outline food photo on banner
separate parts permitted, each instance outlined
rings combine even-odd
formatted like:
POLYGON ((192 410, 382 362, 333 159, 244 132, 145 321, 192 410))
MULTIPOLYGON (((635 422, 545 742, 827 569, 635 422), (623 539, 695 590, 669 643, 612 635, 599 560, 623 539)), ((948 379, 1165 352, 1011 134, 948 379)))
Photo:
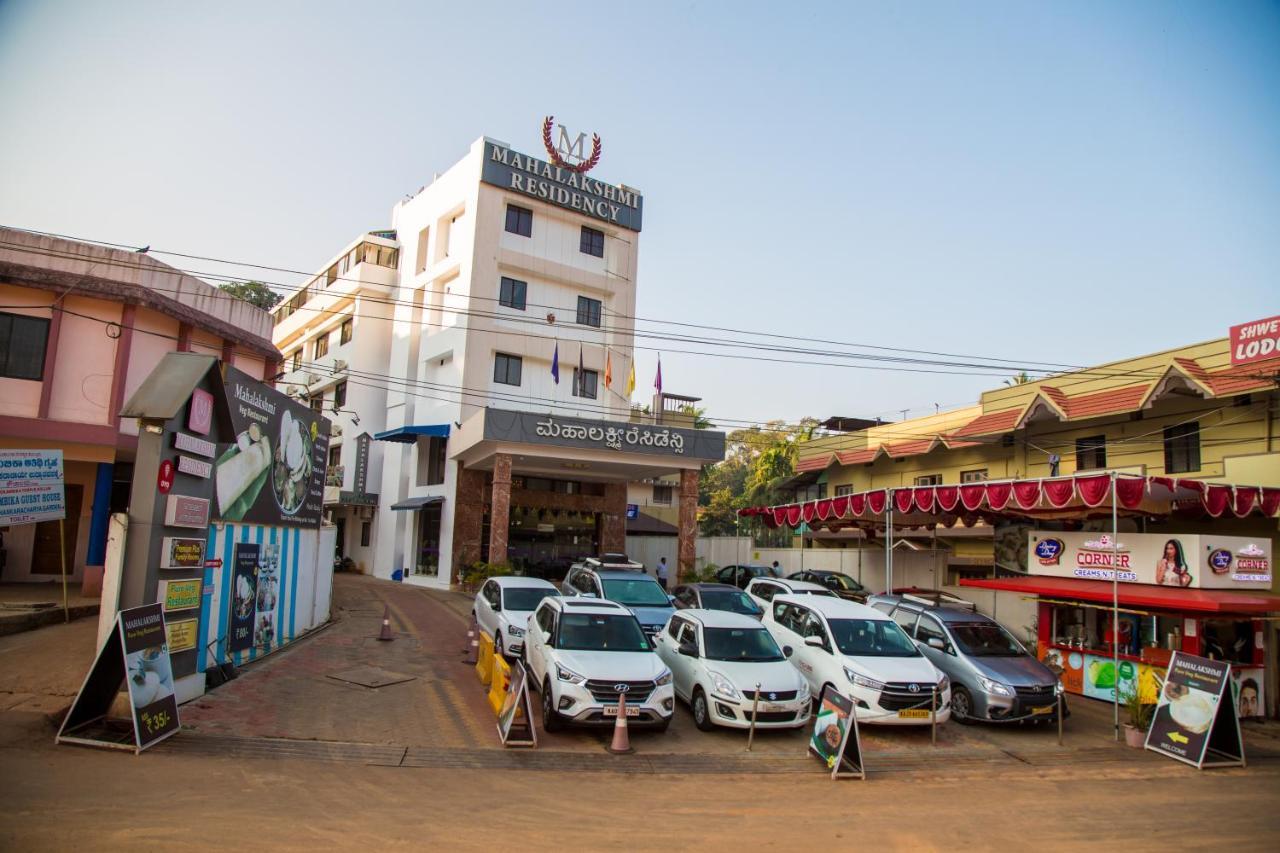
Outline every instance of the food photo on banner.
POLYGON ((1146 740, 1146 747, 1197 767, 1242 765, 1244 761, 1239 724, 1230 687, 1230 663, 1174 652, 1146 740))
POLYGON ((833 779, 848 776, 865 777, 853 704, 851 700, 829 686, 823 692, 818 711, 814 719, 814 728, 809 744, 809 753, 819 759, 830 770, 833 779))
POLYGON ((261 548, 261 557, 257 569, 256 592, 256 609, 254 621, 254 635, 253 644, 261 651, 269 651, 276 636, 275 621, 275 612, 279 591, 279 546, 275 544, 263 544, 261 548))
POLYGON ((261 546, 257 543, 235 542, 232 584, 232 597, 227 634, 227 647, 230 652, 248 651, 254 644, 257 607, 257 587, 261 546))
POLYGON ((123 645, 127 686, 135 720, 138 748, 142 749, 176 731, 179 723, 165 624, 161 604, 154 604, 122 611, 118 616, 123 645))
POLYGON ((235 437, 216 458, 215 475, 218 517, 225 521, 280 525, 316 526, 320 523, 323 508, 324 480, 329 438, 329 423, 322 415, 233 368, 227 367, 223 379, 235 437))

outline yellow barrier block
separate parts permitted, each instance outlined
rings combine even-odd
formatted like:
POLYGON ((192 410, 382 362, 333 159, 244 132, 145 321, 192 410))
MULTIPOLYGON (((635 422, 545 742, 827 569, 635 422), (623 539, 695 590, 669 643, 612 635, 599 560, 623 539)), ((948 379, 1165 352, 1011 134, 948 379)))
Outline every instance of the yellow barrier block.
POLYGON ((493 659, 492 680, 488 698, 489 703, 495 714, 499 713, 504 703, 510 677, 511 667, 502 656, 494 655, 493 659))
POLYGON ((494 640, 483 632, 479 633, 479 650, 476 667, 482 685, 488 686, 491 682, 493 673, 494 651, 494 640))

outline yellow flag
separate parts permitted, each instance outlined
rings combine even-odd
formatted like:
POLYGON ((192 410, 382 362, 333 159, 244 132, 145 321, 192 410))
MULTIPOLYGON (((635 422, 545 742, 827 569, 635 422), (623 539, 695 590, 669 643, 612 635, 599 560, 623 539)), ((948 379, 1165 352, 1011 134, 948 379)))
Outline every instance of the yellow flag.
POLYGON ((632 359, 629 375, 626 388, 626 395, 629 399, 634 392, 635 386, 635 370, 634 359, 632 359))
POLYGON ((606 389, 611 388, 612 375, 611 358, 611 351, 607 350, 605 370, 604 373, 604 382, 606 389))

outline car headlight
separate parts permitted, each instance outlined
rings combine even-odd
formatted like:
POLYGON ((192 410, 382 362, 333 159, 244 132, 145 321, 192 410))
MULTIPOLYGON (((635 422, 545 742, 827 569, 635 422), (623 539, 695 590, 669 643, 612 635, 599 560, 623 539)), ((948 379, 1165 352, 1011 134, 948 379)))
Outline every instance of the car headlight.
POLYGON ((574 684, 581 684, 585 682, 584 677, 566 668, 557 663, 556 668, 557 676, 559 680, 568 682, 574 684))
POLYGON ((659 686, 664 686, 670 684, 672 680, 672 673, 670 669, 666 669, 656 678, 655 683, 659 686))
POLYGON ((714 688, 714 692, 724 698, 737 701, 740 697, 738 690, 728 678, 719 672, 712 670, 708 670, 708 675, 712 682, 714 688))
POLYGON ((939 694, 946 692, 950 687, 950 679, 945 673, 940 675, 940 679, 937 687, 939 694))
POLYGON ((1064 686, 1062 680, 1055 681, 1054 689, 1055 695, 1063 694, 1064 690, 1064 686))
POLYGON ((797 695, 798 700, 808 700, 810 697, 810 689, 806 680, 801 679, 799 688, 797 695))
POLYGON ((884 683, 865 676, 848 667, 843 667, 844 672, 848 680, 857 686, 872 690, 879 691, 884 689, 884 683))
POLYGON ((515 637, 523 637, 525 634, 525 630, 517 627, 514 625, 508 625, 507 630, 509 634, 515 637))
POLYGON ((978 675, 978 681, 983 690, 990 694, 1013 697, 1014 693, 1011 688, 999 682, 978 675))

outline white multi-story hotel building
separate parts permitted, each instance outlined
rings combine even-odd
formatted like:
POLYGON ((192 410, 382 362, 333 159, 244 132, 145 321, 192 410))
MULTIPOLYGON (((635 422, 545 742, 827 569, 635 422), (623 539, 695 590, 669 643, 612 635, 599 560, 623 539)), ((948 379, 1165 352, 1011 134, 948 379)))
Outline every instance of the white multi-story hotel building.
POLYGON ((689 428, 688 398, 655 398, 653 415, 635 415, 627 386, 632 369, 637 268, 643 199, 638 190, 597 180, 586 172, 597 160, 549 150, 549 162, 519 153, 503 142, 482 138, 452 168, 392 210, 392 229, 361 235, 304 289, 276 309, 275 342, 285 356, 284 385, 332 413, 336 424, 327 503, 339 528, 339 551, 370 573, 448 583, 472 563, 510 561, 529 573, 555 575, 577 556, 625 548, 629 494, 652 494, 659 506, 675 506, 679 561, 692 566, 698 469, 723 455, 723 434, 689 428))

